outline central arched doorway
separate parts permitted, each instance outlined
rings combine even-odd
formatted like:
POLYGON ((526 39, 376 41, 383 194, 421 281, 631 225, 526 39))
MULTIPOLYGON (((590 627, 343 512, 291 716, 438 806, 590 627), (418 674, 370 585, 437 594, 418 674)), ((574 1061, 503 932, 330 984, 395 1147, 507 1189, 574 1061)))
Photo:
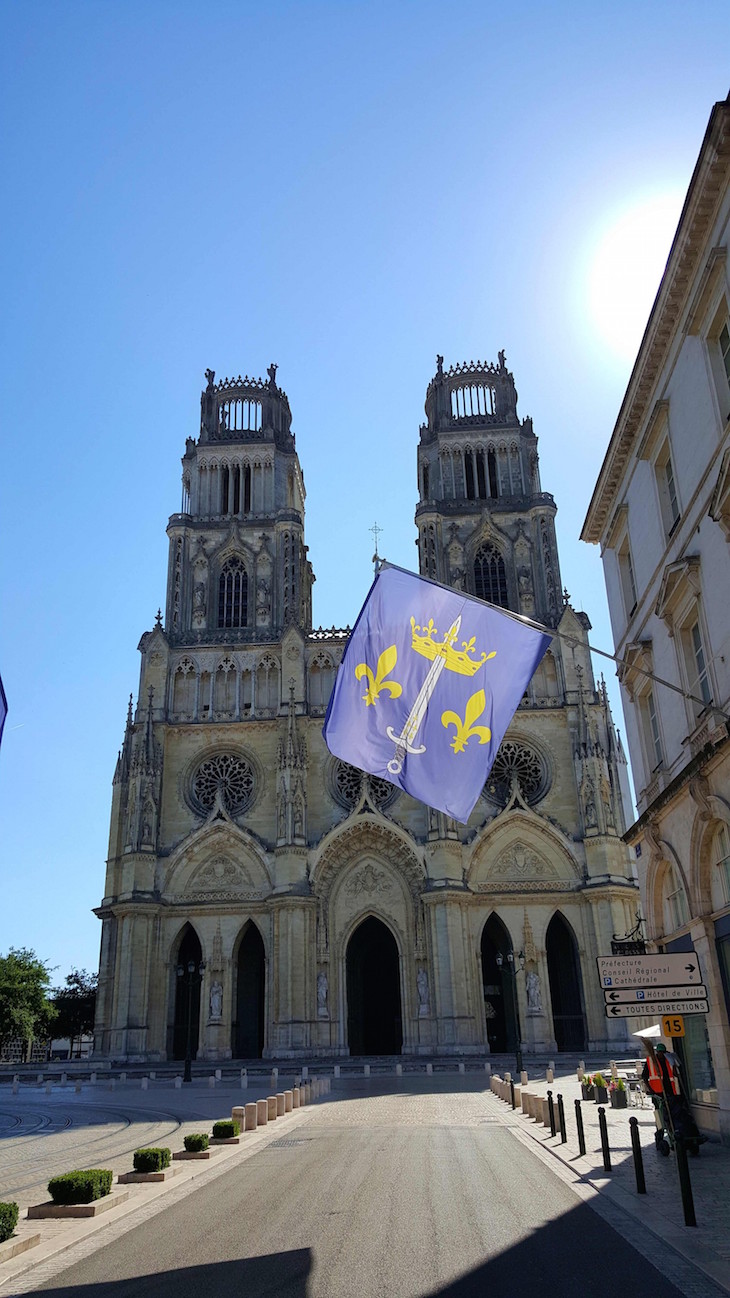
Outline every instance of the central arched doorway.
POLYGON ((191 1060, 195 1059, 198 1051, 201 989, 201 979, 199 969, 202 962, 202 947, 195 931, 189 923, 183 931, 175 964, 175 1007, 173 1027, 172 1058, 182 1061, 187 1056, 189 1036, 191 1060))
POLYGON ((497 915, 492 913, 484 927, 481 942, 481 962, 487 1039, 492 1053, 499 1054, 513 1052, 518 1043, 516 993, 514 967, 506 957, 513 951, 509 932, 497 915))
POLYGON ((555 1038, 558 1051, 576 1053, 586 1049, 586 1029, 582 993, 582 981, 576 941, 572 930, 560 912, 556 912, 548 926, 546 937, 546 949, 555 1038))
POLYGON ((399 952, 395 939, 384 923, 374 917, 368 917, 358 927, 348 942, 346 957, 346 972, 348 1015, 348 1044, 351 1056, 400 1054, 402 1046, 402 1025, 399 952))
POLYGON ((265 952, 262 937, 256 925, 249 920, 239 942, 238 957, 235 965, 236 981, 233 1005, 232 1040, 232 1051, 235 1058, 246 1059, 262 1057, 264 1045, 265 1011, 265 952))

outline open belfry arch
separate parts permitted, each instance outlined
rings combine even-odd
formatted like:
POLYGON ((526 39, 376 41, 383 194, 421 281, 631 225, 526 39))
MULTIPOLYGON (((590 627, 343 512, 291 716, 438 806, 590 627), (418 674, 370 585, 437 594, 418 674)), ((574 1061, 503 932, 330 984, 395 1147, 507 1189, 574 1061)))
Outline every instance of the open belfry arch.
MULTIPOLYGON (((587 636, 590 622, 561 589, 553 497, 542 489, 533 421, 518 418, 515 381, 501 352, 497 362, 444 366, 441 356, 428 389, 417 454, 417 542, 421 573, 561 630, 532 679, 467 826, 330 756, 320 731, 348 630, 312 626, 312 571, 304 536, 305 493, 288 400, 271 365, 266 379, 205 377, 199 434, 185 443, 181 510, 168 520, 169 556, 165 611, 142 637, 139 692, 131 702, 113 784, 110 842, 104 897, 95 1047, 99 1056, 152 1062, 180 1057, 188 1011, 198 1059, 406 1054, 482 1054, 511 1048, 518 1027, 525 1050, 589 1049, 623 1040, 624 1024, 606 1022, 593 961, 634 924, 638 901, 630 857, 621 840, 628 806, 626 763, 602 683, 594 681, 587 636), (203 968, 189 991, 178 968, 203 968), (505 970, 508 952, 518 970, 510 987, 505 970)), ((366 592, 370 574, 352 574, 366 592)))

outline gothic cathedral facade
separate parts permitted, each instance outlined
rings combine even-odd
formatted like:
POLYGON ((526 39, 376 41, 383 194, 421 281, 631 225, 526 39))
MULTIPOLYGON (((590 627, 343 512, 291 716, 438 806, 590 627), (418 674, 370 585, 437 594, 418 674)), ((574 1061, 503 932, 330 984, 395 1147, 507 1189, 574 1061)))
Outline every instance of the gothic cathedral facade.
POLYGON ((130 711, 114 778, 102 931, 95 1045, 96 1055, 122 1060, 294 1058, 394 1055, 483 1055, 521 1048, 528 1053, 620 1048, 626 1022, 606 1020, 594 960, 634 926, 639 895, 622 835, 629 812, 626 764, 602 683, 595 683, 587 640, 590 623, 562 591, 552 495, 542 491, 533 421, 518 418, 515 384, 502 352, 497 363, 438 366, 429 386, 418 452, 418 545, 420 573, 560 629, 525 694, 468 824, 462 825, 330 756, 322 737, 322 720, 348 632, 312 628, 312 570, 305 543, 305 493, 287 399, 271 366, 266 380, 206 378, 198 439, 188 438, 183 462, 183 508, 168 521, 169 563, 165 616, 141 638, 140 694, 130 711))

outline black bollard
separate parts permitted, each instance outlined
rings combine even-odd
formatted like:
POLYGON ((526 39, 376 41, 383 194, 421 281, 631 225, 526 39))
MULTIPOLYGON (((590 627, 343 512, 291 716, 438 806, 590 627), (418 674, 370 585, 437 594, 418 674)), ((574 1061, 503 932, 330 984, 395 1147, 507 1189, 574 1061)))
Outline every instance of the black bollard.
POLYGON ((548 1090, 547 1094, 549 1114, 549 1120, 551 1135, 553 1138, 556 1134, 555 1111, 552 1094, 552 1090, 548 1090))
POLYGON ((567 1136, 565 1122, 565 1117, 563 1099, 562 1095, 558 1094, 557 1098, 558 1106, 558 1115, 560 1134, 561 1144, 567 1143, 567 1136))
POLYGON ((675 1130, 675 1148, 684 1216, 685 1225, 692 1227, 697 1227, 686 1149, 683 1138, 677 1135, 675 1130))
POLYGON ((575 1111, 580 1155, 584 1156, 586 1152, 584 1129, 582 1115, 581 1100, 576 1098, 575 1101, 575 1111))
POLYGON ((514 1111, 516 1109, 515 1090, 514 1083, 510 1077, 510 1086, 511 1106, 514 1111))
POLYGON ((598 1112, 604 1170, 608 1172, 612 1171, 605 1109, 603 1106, 598 1106, 598 1112))
POLYGON ((642 1194, 647 1194, 643 1165, 643 1159, 640 1141, 638 1123, 636 1117, 632 1116, 629 1120, 631 1140, 636 1181, 637 1193, 642 1194))

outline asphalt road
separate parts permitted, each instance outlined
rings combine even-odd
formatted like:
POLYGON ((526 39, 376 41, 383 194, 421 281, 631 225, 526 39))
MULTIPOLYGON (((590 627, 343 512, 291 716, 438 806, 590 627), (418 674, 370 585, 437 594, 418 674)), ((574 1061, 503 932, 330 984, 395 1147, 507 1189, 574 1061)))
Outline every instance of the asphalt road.
POLYGON ((663 1298, 675 1298, 679 1291, 575 1195, 498 1121, 488 1117, 479 1094, 362 1094, 350 1095, 312 1110, 308 1118, 245 1162, 57 1276, 40 1290, 69 1298, 249 1298, 407 1298, 443 1294, 471 1298, 487 1294, 552 1293, 564 1298, 585 1298, 586 1293, 649 1294, 660 1285, 663 1298))

